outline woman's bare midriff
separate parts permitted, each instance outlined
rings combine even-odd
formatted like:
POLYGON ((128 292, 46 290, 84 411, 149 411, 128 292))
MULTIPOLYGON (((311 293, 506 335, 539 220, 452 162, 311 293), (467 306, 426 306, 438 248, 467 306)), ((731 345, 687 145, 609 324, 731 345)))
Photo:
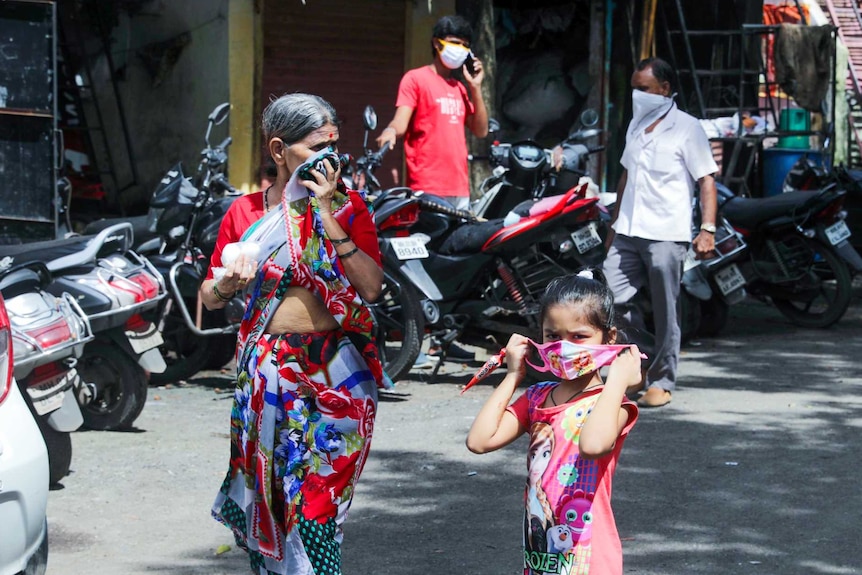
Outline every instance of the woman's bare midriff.
POLYGON ((338 323, 332 316, 322 301, 306 289, 294 286, 289 288, 275 312, 266 330, 269 334, 302 333, 328 331, 340 328, 338 323))

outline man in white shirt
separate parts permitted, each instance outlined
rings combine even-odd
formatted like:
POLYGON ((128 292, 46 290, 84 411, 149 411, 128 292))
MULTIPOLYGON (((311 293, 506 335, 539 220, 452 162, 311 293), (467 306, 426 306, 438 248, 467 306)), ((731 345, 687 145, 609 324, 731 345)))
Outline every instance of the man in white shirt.
POLYGON ((707 136, 696 119, 678 109, 673 100, 675 76, 672 66, 659 58, 648 58, 637 65, 631 79, 633 106, 633 117, 626 134, 626 145, 621 161, 624 170, 617 187, 618 197, 608 240, 609 250, 604 265, 604 273, 625 322, 636 328, 643 328, 643 320, 636 306, 628 305, 641 288, 648 287, 652 304, 656 343, 646 374, 645 392, 637 402, 644 407, 657 407, 669 403, 675 386, 681 336, 678 318, 678 304, 683 265, 690 242, 699 259, 713 250, 717 207, 714 174, 718 171, 707 136), (699 184, 702 219, 701 232, 691 241, 692 205, 695 182, 699 184))

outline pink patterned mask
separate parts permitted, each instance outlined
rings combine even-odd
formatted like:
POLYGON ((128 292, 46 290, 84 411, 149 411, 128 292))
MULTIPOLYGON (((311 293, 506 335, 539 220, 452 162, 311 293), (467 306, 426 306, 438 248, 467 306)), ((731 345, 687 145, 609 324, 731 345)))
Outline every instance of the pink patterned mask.
MULTIPOLYGON (((535 347, 543 363, 542 366, 536 365, 526 358, 527 363, 539 372, 550 372, 560 379, 573 380, 581 376, 595 371, 607 365, 611 364, 622 351, 630 347, 629 345, 591 345, 577 344, 564 340, 560 340, 543 344, 539 344, 530 340, 531 344, 535 347)), ((641 353, 641 359, 647 359, 645 355, 641 353)))

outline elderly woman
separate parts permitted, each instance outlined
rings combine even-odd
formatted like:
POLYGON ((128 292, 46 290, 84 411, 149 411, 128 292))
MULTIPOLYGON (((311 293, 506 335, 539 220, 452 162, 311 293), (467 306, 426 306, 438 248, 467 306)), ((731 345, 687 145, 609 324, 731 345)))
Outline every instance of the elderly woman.
MULTIPOLYGON (((226 266, 214 255, 213 267, 223 267, 223 274, 204 283, 201 294, 208 308, 221 307, 240 290, 247 308, 238 333, 237 384, 231 416, 231 453, 229 470, 213 506, 213 516, 231 528, 239 545, 249 552, 253 573, 302 575, 341 574, 341 528, 369 448, 376 411, 378 386, 383 386, 385 378, 371 334, 372 320, 361 299, 374 300, 381 290, 382 274, 374 225, 364 198, 341 183, 339 159, 335 151, 339 135, 335 110, 321 97, 290 93, 272 102, 263 113, 263 131, 277 170, 276 182, 258 198, 264 214, 244 232, 241 245, 259 247, 259 256, 240 255, 226 266)), ((243 217, 235 214, 223 222, 224 240, 235 240, 243 217)), ((252 199, 246 209, 254 209, 252 199)))

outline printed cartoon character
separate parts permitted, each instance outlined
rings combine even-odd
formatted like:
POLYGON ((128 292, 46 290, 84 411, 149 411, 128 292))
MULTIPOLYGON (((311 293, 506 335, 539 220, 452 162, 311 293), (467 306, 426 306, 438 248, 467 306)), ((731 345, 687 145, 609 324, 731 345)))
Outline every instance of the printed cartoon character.
POLYGON ((573 537, 573 543, 581 546, 585 546, 589 545, 591 538, 591 527, 593 519, 591 508, 595 494, 588 494, 579 488, 572 495, 566 496, 560 501, 558 517, 559 524, 570 526, 573 537))
POLYGON ((549 366, 552 370, 556 370, 558 372, 562 372, 561 359, 559 355, 555 352, 551 351, 547 353, 547 358, 550 364, 549 366))
POLYGON ((546 541, 546 529, 554 523, 554 516, 546 494, 542 486, 542 478, 549 465, 554 447, 554 436, 552 427, 548 424, 543 422, 536 422, 530 427, 530 443, 528 453, 528 477, 526 493, 526 516, 529 550, 545 552, 547 546, 546 541))
POLYGON ((566 409, 561 425, 566 439, 570 441, 578 442, 580 433, 582 427, 593 408, 595 401, 593 400, 588 405, 581 401, 566 409))
POLYGON ((579 374, 591 373, 596 370, 595 363, 592 354, 587 351, 583 351, 577 357, 573 359, 573 366, 577 369, 579 374))
POLYGON ((547 534, 547 552, 553 554, 566 553, 574 547, 574 537, 571 527, 567 525, 556 525, 548 529, 547 534))

